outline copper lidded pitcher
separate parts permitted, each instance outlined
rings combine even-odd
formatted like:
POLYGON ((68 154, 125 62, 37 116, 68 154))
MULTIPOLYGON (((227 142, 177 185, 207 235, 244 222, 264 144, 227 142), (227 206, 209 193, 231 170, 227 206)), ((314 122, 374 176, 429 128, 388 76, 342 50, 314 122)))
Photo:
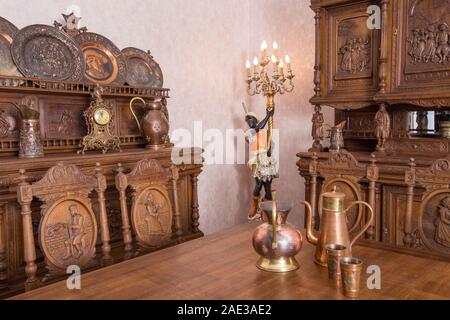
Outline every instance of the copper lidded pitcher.
MULTIPOLYGON (((322 266, 327 266, 327 259, 326 246, 329 244, 337 244, 345 246, 348 250, 344 253, 346 257, 351 257, 351 249, 353 245, 366 231, 370 226, 374 217, 374 213, 372 208, 368 203, 361 201, 352 202, 348 208, 345 208, 345 194, 337 191, 336 185, 331 192, 327 192, 322 195, 323 201, 323 206, 320 225, 320 234, 318 237, 314 235, 312 224, 312 210, 311 205, 307 202, 303 202, 307 208, 306 217, 307 241, 316 246, 314 262, 322 266), (367 223, 355 237, 351 241, 346 219, 346 213, 356 205, 364 205, 369 209, 370 217, 367 223)), ((364 213, 360 210, 359 214, 364 213)))
POLYGON ((162 110, 163 104, 159 101, 154 101, 147 104, 144 99, 138 97, 134 97, 130 102, 129 107, 131 112, 135 119, 140 130, 147 142, 146 148, 154 149, 158 149, 160 147, 169 143, 169 122, 166 115, 162 110), (145 112, 140 120, 139 119, 133 108, 134 101, 139 101, 143 103, 145 107, 145 112))

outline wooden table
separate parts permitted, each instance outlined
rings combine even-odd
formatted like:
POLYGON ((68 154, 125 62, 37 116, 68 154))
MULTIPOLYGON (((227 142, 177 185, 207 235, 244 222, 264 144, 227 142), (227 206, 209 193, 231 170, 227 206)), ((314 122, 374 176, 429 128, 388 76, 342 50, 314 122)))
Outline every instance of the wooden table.
MULTIPOLYGON (((83 275, 81 282, 82 287, 80 291, 69 291, 64 281, 17 296, 13 299, 177 299, 345 299, 340 290, 328 280, 327 269, 315 265, 312 260, 314 247, 306 242, 298 257, 301 267, 298 271, 286 274, 274 274, 261 271, 254 266, 257 256, 253 250, 251 242, 252 235, 257 223, 240 225, 220 233, 186 243, 83 275)), ((364 247, 354 247, 354 256, 363 259, 366 267, 370 265, 377 265, 381 267, 382 290, 369 290, 366 286, 366 280, 369 275, 364 273, 361 284, 362 288, 360 299, 450 299, 450 263, 364 247)))

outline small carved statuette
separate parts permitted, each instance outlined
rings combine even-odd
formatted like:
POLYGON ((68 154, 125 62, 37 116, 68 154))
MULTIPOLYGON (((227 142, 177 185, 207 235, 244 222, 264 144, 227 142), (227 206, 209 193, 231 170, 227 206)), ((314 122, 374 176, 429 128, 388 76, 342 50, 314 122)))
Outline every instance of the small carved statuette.
POLYGON ((322 112, 321 111, 321 106, 317 105, 315 107, 315 112, 312 119, 312 136, 314 141, 312 149, 317 151, 321 151, 322 147, 321 142, 324 138, 324 117, 322 112))
POLYGON ((381 103, 380 108, 375 117, 375 135, 378 141, 377 148, 376 146, 377 151, 382 152, 386 151, 385 150, 386 142, 387 140, 390 136, 390 127, 391 129, 390 122, 390 118, 389 114, 386 109, 386 105, 382 104, 381 103))

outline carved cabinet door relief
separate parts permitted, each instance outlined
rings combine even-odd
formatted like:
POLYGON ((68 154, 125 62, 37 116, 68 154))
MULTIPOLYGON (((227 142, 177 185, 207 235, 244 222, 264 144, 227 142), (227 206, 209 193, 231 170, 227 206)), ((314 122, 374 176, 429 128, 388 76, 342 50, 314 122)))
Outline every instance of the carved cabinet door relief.
POLYGON ((93 210, 89 194, 96 188, 99 204, 99 216, 102 244, 103 261, 109 260, 109 238, 108 223, 105 208, 104 190, 106 189, 106 184, 98 163, 93 177, 86 176, 77 166, 63 163, 58 163, 57 165, 49 169, 42 179, 32 184, 27 182, 28 178, 25 174, 25 170, 21 170, 17 192, 19 202, 22 208, 24 245, 24 257, 27 264, 26 271, 27 276, 26 289, 34 289, 39 283, 36 274, 36 250, 34 244, 33 228, 31 217, 31 204, 34 196, 43 203, 41 207, 41 217, 38 232, 38 240, 41 251, 44 256, 48 272, 41 281, 45 282, 56 275, 65 274, 68 266, 76 265, 83 269, 88 268, 95 265, 96 243, 98 232, 98 228, 96 216, 93 210))
POLYGON ((176 185, 178 178, 177 173, 172 170, 165 169, 157 160, 151 159, 144 159, 139 161, 129 174, 125 174, 123 166, 119 164, 117 169, 116 182, 116 187, 119 191, 120 195, 122 214, 125 251, 125 258, 130 258, 145 251, 156 248, 168 243, 171 239, 172 235, 173 220, 175 217, 175 233, 178 237, 182 234, 178 204, 178 197, 176 185), (129 187, 132 192, 131 221, 131 226, 136 236, 138 244, 137 253, 132 253, 133 249, 131 231, 127 205, 126 200, 126 191, 129 187), (168 184, 172 179, 173 187, 173 199, 176 201, 174 214, 168 192, 168 184))
POLYGON ((8 288, 8 272, 7 255, 6 251, 5 218, 5 203, 0 203, 0 291, 8 288))

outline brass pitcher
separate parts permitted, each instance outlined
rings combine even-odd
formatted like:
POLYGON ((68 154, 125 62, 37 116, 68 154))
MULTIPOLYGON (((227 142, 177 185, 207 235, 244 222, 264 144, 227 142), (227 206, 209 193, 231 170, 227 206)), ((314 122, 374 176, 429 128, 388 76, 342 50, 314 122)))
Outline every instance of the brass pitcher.
POLYGON ((169 137, 169 122, 166 116, 162 110, 162 103, 157 101, 147 104, 144 99, 138 97, 134 97, 130 102, 129 107, 131 112, 134 117, 141 132, 146 140, 147 143, 146 147, 150 149, 157 149, 162 146, 166 145, 170 142, 169 137), (146 110, 140 121, 133 108, 133 105, 135 101, 139 101, 143 103, 146 110))
MULTIPOLYGON (((320 224, 320 234, 318 237, 314 235, 312 224, 312 210, 311 205, 307 202, 303 202, 307 208, 306 217, 307 241, 316 246, 316 250, 314 259, 315 263, 325 267, 327 266, 327 259, 326 246, 329 244, 337 244, 345 246, 347 249, 345 253, 345 257, 351 257, 351 250, 353 245, 366 231, 370 226, 374 217, 374 213, 372 208, 368 203, 361 201, 352 202, 348 208, 344 209, 345 194, 337 191, 336 185, 333 190, 322 195, 323 201, 323 206, 320 224), (355 237, 351 241, 346 221, 346 215, 348 211, 356 205, 365 205, 369 209, 370 217, 367 223, 355 237)), ((359 214, 364 213, 360 210, 359 214)))

